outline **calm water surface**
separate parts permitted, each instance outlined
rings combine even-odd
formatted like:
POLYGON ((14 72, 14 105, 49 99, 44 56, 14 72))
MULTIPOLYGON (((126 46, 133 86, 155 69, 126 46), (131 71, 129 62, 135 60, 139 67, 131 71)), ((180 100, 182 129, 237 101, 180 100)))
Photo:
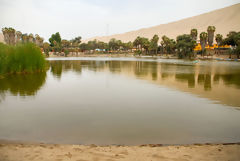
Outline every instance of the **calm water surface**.
POLYGON ((25 75, 12 75, 0 80, 0 140, 12 140, 32 142, 85 144, 119 144, 134 145, 143 144, 177 144, 202 143, 240 142, 240 62, 225 62, 203 61, 197 63, 181 60, 167 60, 146 58, 69 58, 67 59, 49 59, 49 70, 45 73, 25 75))

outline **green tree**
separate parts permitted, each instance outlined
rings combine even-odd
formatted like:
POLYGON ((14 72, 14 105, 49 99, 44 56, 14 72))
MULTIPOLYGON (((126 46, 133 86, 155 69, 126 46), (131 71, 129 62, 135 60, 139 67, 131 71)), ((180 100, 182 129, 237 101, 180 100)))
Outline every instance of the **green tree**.
POLYGON ((223 41, 223 44, 227 45, 231 45, 233 47, 232 52, 237 55, 238 58, 240 58, 240 32, 231 31, 223 41))
POLYGON ((202 50, 202 54, 203 56, 205 52, 205 48, 207 43, 208 38, 208 34, 206 32, 202 32, 200 35, 200 42, 202 50))
POLYGON ((61 44, 63 48, 69 48, 71 44, 70 41, 63 39, 61 42, 61 44))
POLYGON ((142 47, 143 47, 146 53, 147 54, 148 54, 150 45, 150 42, 148 38, 146 38, 142 37, 141 40, 142 47))
POLYGON ((186 57, 190 58, 194 56, 194 52, 193 52, 196 45, 196 41, 192 38, 192 35, 183 34, 185 35, 181 35, 177 37, 177 42, 176 46, 179 58, 186 58, 186 57))
POLYGON ((124 50, 129 51, 127 50, 132 50, 133 48, 133 43, 130 41, 126 43, 123 43, 123 46, 124 50))
POLYGON ((155 51, 155 53, 156 55, 158 50, 158 46, 159 36, 158 35, 154 35, 150 42, 150 46, 149 47, 151 51, 155 51))
POLYGON ((218 46, 220 46, 223 42, 223 36, 221 34, 217 34, 215 38, 216 41, 218 46))
POLYGON ((108 48, 108 44, 104 42, 100 41, 98 41, 97 44, 97 48, 103 50, 105 50, 105 52, 108 48))
POLYGON ((81 43, 81 38, 82 40, 81 36, 77 36, 79 37, 76 37, 70 41, 72 47, 77 48, 78 48, 81 43))
POLYGON ((191 36, 193 40, 197 42, 198 33, 197 29, 192 29, 190 33, 191 36))
POLYGON ((148 39, 143 37, 138 36, 134 41, 133 44, 136 48, 137 50, 137 52, 139 55, 142 54, 143 50, 143 47, 146 51, 147 52, 150 45, 150 43, 148 39))
POLYGON ((215 30, 216 30, 215 26, 208 26, 207 30, 208 34, 208 44, 209 46, 213 46, 214 34, 215 30))
POLYGON ((66 58, 69 54, 70 53, 68 49, 67 50, 65 47, 64 52, 66 58))
POLYGON ((138 50, 143 50, 140 48, 142 48, 141 44, 142 46, 142 40, 140 39, 143 39, 139 36, 134 40, 133 44, 136 48, 138 50))
POLYGON ((115 51, 119 49, 120 42, 114 38, 112 38, 109 42, 108 44, 110 49, 111 50, 115 51))
MULTIPOLYGON (((53 43, 53 47, 51 48, 55 51, 53 52, 60 52, 62 49, 61 44, 56 42, 54 39, 53 43)), ((50 46, 51 46, 51 45, 50 44, 50 46)))
POLYGON ((174 39, 171 39, 164 35, 162 38, 162 43, 164 51, 168 54, 173 54, 175 51, 176 47, 176 43, 174 39))
POLYGON ((47 56, 49 56, 49 52, 51 48, 49 43, 45 42, 44 44, 43 42, 43 46, 42 44, 44 52, 46 55, 47 56))
POLYGON ((84 51, 82 52, 89 50, 90 50, 90 48, 88 44, 86 43, 81 43, 79 47, 81 51, 84 51))
POLYGON ((58 31, 57 33, 53 34, 52 35, 49 39, 50 45, 52 47, 54 47, 54 40, 56 42, 59 47, 61 43, 61 37, 58 31))
POLYGON ((230 31, 228 35, 227 33, 227 37, 224 39, 223 43, 227 45, 232 45, 230 46, 236 47, 238 45, 239 35, 240 32, 232 31, 231 32, 230 31))

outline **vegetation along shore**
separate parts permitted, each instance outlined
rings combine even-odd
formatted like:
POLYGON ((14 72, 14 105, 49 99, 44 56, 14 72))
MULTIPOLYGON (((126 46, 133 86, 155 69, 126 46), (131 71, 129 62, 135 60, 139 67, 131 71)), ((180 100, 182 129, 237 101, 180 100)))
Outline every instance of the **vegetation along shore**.
POLYGON ((4 35, 4 39, 6 43, 7 44, 0 43, 0 75, 8 74, 27 73, 40 72, 45 70, 45 64, 46 66, 45 57, 40 48, 43 41, 38 35, 36 35, 35 44, 31 41, 33 39, 33 35, 30 34, 29 36, 23 35, 19 32, 16 32, 15 29, 11 28, 3 28, 2 30, 4 35))
POLYGON ((45 70, 45 64, 46 64, 44 56, 41 52, 40 48, 39 48, 33 44, 29 43, 25 44, 19 44, 15 46, 6 45, 0 43, 0 75, 8 74, 27 73, 40 72, 45 70))
POLYGON ((4 40, 8 45, 12 45, 29 43, 33 43, 37 46, 41 48, 46 57, 71 56, 88 56, 109 54, 115 56, 113 55, 119 54, 141 56, 141 55, 156 56, 164 56, 167 58, 173 57, 174 58, 186 58, 190 59, 210 57, 217 57, 221 58, 222 55, 228 55, 224 58, 236 60, 240 58, 240 32, 230 31, 225 38, 219 33, 215 34, 216 28, 215 26, 208 26, 206 32, 202 32, 199 34, 197 29, 191 29, 188 34, 183 34, 176 37, 176 39, 172 39, 165 35, 160 38, 158 35, 155 35, 150 39, 143 37, 138 36, 133 42, 123 42, 119 40, 112 38, 108 43, 96 40, 86 42, 82 42, 81 36, 76 37, 71 40, 62 39, 60 33, 58 32, 52 35, 49 39, 49 43, 44 41, 44 39, 37 34, 34 37, 33 34, 23 34, 19 31, 12 28, 3 28, 4 40))

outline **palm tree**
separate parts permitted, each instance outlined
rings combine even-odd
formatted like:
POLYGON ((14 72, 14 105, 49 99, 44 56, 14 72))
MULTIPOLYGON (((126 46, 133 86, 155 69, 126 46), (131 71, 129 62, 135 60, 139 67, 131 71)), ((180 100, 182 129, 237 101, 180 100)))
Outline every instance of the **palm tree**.
POLYGON ((10 43, 11 45, 15 45, 15 35, 16 37, 15 33, 16 33, 15 29, 11 28, 9 28, 9 35, 10 43))
POLYGON ((38 46, 40 46, 40 39, 41 39, 39 35, 37 34, 35 34, 35 44, 38 46))
POLYGON ((23 43, 27 43, 28 41, 28 35, 26 34, 22 34, 22 41, 23 43))
POLYGON ((15 45, 15 33, 16 33, 15 29, 11 28, 12 27, 8 28, 6 28, 6 27, 2 29, 2 31, 4 36, 4 40, 7 44, 11 45, 15 45))
POLYGON ((28 41, 32 43, 34 42, 34 37, 32 33, 30 33, 28 37, 28 41))
POLYGON ((162 41, 160 42, 161 46, 161 51, 163 55, 164 53, 164 42, 162 41))
POLYGON ((4 39, 5 43, 10 44, 9 40, 10 41, 9 39, 8 28, 4 27, 6 28, 2 28, 2 32, 4 36, 4 39))
POLYGON ((128 43, 123 43, 126 45, 124 45, 126 50, 129 51, 130 49, 132 53, 133 44, 130 40, 128 43))
POLYGON ((164 50, 166 53, 167 55, 169 51, 170 39, 169 37, 168 39, 168 37, 164 35, 163 37, 162 35, 162 42, 161 42, 164 50))
POLYGON ((218 46, 222 44, 223 40, 223 36, 221 34, 217 34, 215 38, 216 41, 218 46))
POLYGON ((191 36, 193 40, 197 41, 198 32, 197 29, 192 29, 190 33, 191 36))
POLYGON ((154 35, 150 42, 150 50, 155 50, 155 54, 157 54, 158 46, 159 36, 158 35, 154 35))
POLYGON ((215 26, 208 26, 207 30, 208 34, 208 45, 211 46, 213 45, 214 35, 215 30, 216 30, 215 26))
POLYGON ((16 34, 16 43, 20 43, 22 38, 22 33, 19 31, 17 31, 16 34))
POLYGON ((200 42, 202 49, 202 56, 204 54, 206 45, 207 43, 208 38, 208 34, 206 32, 202 32, 200 35, 200 42))
POLYGON ((149 39, 148 38, 144 38, 144 36, 141 40, 142 47, 145 49, 146 55, 148 53, 150 45, 149 39))
POLYGON ((139 36, 134 40, 133 44, 138 50, 140 47, 141 37, 139 36))
POLYGON ((43 46, 44 38, 40 37, 39 42, 39 47, 42 47, 43 46))

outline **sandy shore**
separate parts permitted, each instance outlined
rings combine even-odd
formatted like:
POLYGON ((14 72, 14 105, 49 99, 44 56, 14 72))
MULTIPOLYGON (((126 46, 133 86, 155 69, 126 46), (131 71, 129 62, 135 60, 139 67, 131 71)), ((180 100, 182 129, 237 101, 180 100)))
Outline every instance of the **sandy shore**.
POLYGON ((0 146, 0 161, 38 161, 42 160, 47 161, 109 161, 157 161, 199 161, 240 161, 240 144, 233 144, 201 145, 194 145, 172 146, 151 145, 141 146, 115 146, 77 145, 67 145, 45 144, 26 144, 6 143, 2 143, 0 146))

